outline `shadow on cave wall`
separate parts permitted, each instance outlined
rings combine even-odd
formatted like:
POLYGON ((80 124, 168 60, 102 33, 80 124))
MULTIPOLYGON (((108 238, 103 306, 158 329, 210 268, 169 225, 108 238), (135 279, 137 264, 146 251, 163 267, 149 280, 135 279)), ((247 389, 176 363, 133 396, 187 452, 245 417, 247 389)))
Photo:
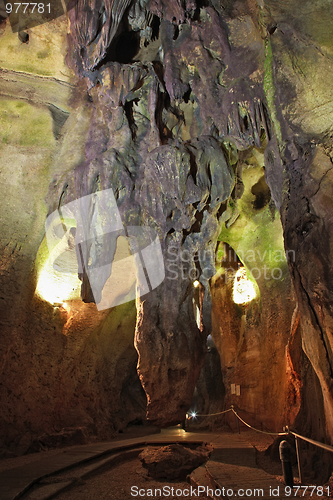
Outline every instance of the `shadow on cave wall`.
MULTIPOLYGON (((223 382, 223 378, 221 368, 221 359, 218 351, 210 334, 207 339, 207 352, 205 358, 204 365, 201 371, 195 388, 189 413, 194 412, 199 415, 207 415, 223 411, 224 407, 224 402, 225 390, 223 382)), ((207 428, 212 430, 216 425, 220 425, 221 419, 213 416, 207 418, 198 416, 190 421, 191 427, 207 428)))

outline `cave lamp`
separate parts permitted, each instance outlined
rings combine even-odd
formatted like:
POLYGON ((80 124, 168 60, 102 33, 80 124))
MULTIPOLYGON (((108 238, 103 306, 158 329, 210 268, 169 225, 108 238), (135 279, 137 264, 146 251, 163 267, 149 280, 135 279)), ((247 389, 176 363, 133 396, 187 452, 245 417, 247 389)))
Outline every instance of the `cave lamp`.
POLYGON ((256 297, 256 293, 254 285, 251 280, 247 276, 245 267, 241 267, 237 272, 235 276, 234 284, 233 289, 233 299, 236 304, 245 304, 250 302, 256 297))

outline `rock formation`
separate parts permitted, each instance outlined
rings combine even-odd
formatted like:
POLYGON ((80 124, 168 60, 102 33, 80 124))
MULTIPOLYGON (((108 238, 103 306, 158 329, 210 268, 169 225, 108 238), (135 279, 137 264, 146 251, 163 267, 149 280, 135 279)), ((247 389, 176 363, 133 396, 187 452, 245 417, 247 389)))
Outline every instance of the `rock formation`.
POLYGON ((188 474, 208 460, 209 457, 212 451, 212 446, 206 443, 193 449, 189 448, 177 443, 159 448, 155 448, 149 447, 145 449, 140 453, 139 457, 143 465, 148 471, 149 476, 158 479, 163 479, 172 480, 178 478, 185 478, 188 474))

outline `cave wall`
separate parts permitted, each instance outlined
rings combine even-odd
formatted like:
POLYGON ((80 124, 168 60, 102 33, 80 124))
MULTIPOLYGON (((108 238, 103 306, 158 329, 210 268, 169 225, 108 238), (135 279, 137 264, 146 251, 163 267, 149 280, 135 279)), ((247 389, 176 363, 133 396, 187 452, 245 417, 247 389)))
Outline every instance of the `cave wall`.
MULTIPOLYGON (((125 428, 131 420, 145 420, 146 399, 136 372, 137 354, 133 344, 136 316, 134 300, 111 310, 97 311, 95 304, 86 304, 76 298, 55 306, 48 303, 35 290, 49 255, 45 237, 45 221, 50 209, 50 198, 58 179, 72 171, 73 166, 82 160, 92 112, 78 96, 73 94, 73 77, 64 60, 66 46, 67 20, 63 18, 29 30, 30 38, 28 45, 22 44, 8 23, 1 30, 1 114, 0 144, 1 166, 1 291, 0 295, 1 351, 1 453, 22 453, 50 446, 82 443, 94 438, 106 438, 125 428), (50 109, 51 104, 68 118, 60 127, 50 109), (8 53, 10 49, 15 55, 15 61, 8 53)), ((56 282, 46 282, 48 293, 52 295, 56 282)))
MULTIPOLYGON (((288 262, 298 306, 291 322, 289 345, 290 359, 296 373, 296 381, 300 386, 303 404, 295 425, 320 439, 325 435, 331 441, 332 430, 331 385, 332 380, 331 363, 331 278, 331 253, 330 242, 331 198, 329 188, 332 165, 332 68, 331 64, 332 50, 331 18, 333 14, 331 2, 303 2, 301 10, 297 1, 277 2, 273 0, 258 3, 260 7, 258 21, 265 40, 265 58, 263 83, 273 131, 265 149, 265 176, 276 206, 280 211, 286 252, 289 257, 288 262), (303 350, 292 349, 292 344, 301 345, 303 350), (318 393, 318 383, 322 389, 318 393), (323 425, 323 413, 326 419, 323 425)), ((231 17, 251 12, 251 2, 226 2, 219 4, 231 17)))
POLYGON ((284 426, 292 424, 299 410, 301 398, 300 393, 301 387, 300 374, 294 366, 290 354, 289 344, 292 340, 292 319, 296 301, 284 249, 283 230, 278 211, 272 201, 268 187, 264 179, 264 169, 262 165, 263 155, 256 151, 256 155, 248 154, 244 160, 239 162, 239 173, 243 188, 242 196, 232 204, 231 218, 220 234, 216 265, 217 273, 212 280, 212 313, 213 325, 212 336, 220 353, 222 373, 226 391, 225 398, 225 408, 235 405, 252 425, 278 431, 284 426), (244 303, 236 303, 234 292, 237 271, 244 267, 255 292, 255 298, 244 303), (235 394, 232 384, 240 386, 240 395, 235 394), (272 407, 279 411, 272 412, 272 407))
MULTIPOLYGON (((300 315, 300 327, 302 331, 302 346, 320 383, 323 400, 305 380, 304 391, 313 395, 314 406, 308 409, 314 422, 319 418, 316 408, 325 408, 326 431, 328 438, 332 440, 332 428, 331 385, 332 381, 331 360, 331 278, 331 250, 330 243, 331 197, 328 186, 332 164, 331 144, 332 140, 332 96, 331 74, 332 41, 331 32, 332 6, 327 2, 317 2, 313 11, 313 4, 306 2, 303 9, 297 11, 295 2, 286 2, 279 6, 274 2, 267 2, 277 28, 271 37, 267 52, 268 74, 266 92, 269 96, 269 106, 274 118, 278 149, 266 166, 271 173, 275 164, 275 174, 268 173, 268 182, 273 189, 273 176, 280 179, 279 199, 286 249, 294 252, 295 258, 289 265, 294 284, 300 315), (281 160, 276 161, 278 155, 281 160)), ((309 417, 303 416, 308 423, 309 417)))

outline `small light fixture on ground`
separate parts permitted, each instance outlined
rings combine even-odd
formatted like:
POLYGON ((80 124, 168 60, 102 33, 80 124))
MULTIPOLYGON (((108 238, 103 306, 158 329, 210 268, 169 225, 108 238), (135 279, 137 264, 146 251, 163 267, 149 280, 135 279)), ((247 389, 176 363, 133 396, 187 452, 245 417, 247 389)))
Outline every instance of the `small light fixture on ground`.
POLYGON ((245 304, 251 302, 256 296, 256 291, 254 285, 251 280, 248 279, 245 267, 241 267, 237 272, 235 276, 233 291, 233 299, 236 304, 245 304))
POLYGON ((193 284, 194 288, 197 288, 199 285, 200 284, 198 280, 194 281, 193 284))

